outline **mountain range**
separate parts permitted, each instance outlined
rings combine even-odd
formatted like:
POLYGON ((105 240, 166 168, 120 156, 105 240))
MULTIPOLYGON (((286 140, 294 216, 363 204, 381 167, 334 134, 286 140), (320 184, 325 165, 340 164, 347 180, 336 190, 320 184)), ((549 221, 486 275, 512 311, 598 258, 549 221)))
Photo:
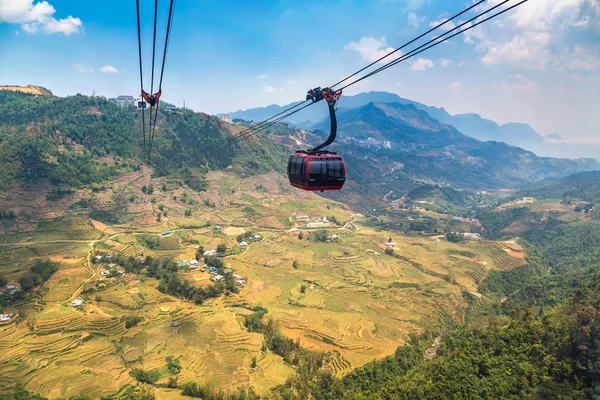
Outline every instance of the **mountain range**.
MULTIPOLYGON (((580 157, 591 157, 600 159, 600 149, 593 147, 566 143, 558 133, 553 133, 547 136, 540 135, 529 124, 513 122, 500 125, 475 113, 471 113, 451 115, 445 109, 427 105, 401 97, 395 94, 387 92, 370 92, 349 96, 342 96, 338 106, 340 111, 359 107, 372 103, 397 103, 407 105, 412 105, 416 108, 425 112, 438 121, 452 126, 462 133, 480 141, 494 141, 503 142, 513 146, 517 146, 543 156, 575 158, 580 157)), ((298 127, 308 129, 313 128, 323 120, 327 118, 327 107, 309 107, 289 117, 286 121, 298 127)), ((232 112, 230 115, 234 118, 250 121, 260 121, 299 103, 295 102, 283 106, 273 105, 232 112)))

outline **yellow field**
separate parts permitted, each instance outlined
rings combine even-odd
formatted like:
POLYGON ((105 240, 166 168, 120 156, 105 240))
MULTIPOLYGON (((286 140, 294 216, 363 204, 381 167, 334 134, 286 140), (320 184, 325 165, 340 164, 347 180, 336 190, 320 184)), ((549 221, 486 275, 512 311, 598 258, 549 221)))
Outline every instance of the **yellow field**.
MULTIPOLYGON (((51 398, 67 398, 85 393, 93 398, 111 395, 127 384, 136 384, 128 373, 134 368, 164 371, 167 355, 179 359, 182 367, 179 382, 191 380, 225 389, 250 386, 265 395, 271 387, 283 383, 295 371, 282 358, 262 349, 263 335, 247 331, 242 322, 248 306, 264 305, 283 333, 307 348, 330 352, 326 367, 338 377, 374 359, 389 355, 406 342, 411 332, 420 332, 447 315, 461 321, 467 307, 462 291, 469 291, 484 304, 487 300, 477 292, 477 284, 491 268, 508 269, 523 264, 523 249, 516 243, 477 241, 454 244, 435 237, 406 236, 362 226, 355 232, 331 225, 328 233, 341 236, 339 242, 318 243, 298 238, 292 213, 304 213, 314 216, 334 216, 341 221, 349 221, 352 211, 345 206, 311 193, 292 191, 282 179, 271 175, 240 180, 223 173, 209 175, 210 187, 205 194, 178 187, 167 192, 158 190, 161 180, 152 180, 147 169, 115 182, 141 198, 141 186, 154 183, 156 202, 129 204, 131 223, 109 227, 82 216, 61 216, 51 221, 41 221, 36 230, 0 236, 0 273, 15 283, 37 258, 49 258, 60 263, 60 268, 44 286, 1 312, 21 313, 17 320, 0 325, 0 393, 22 381, 26 388, 51 398), (237 245, 236 236, 251 229, 263 238, 237 254, 224 258, 226 265, 247 279, 247 285, 238 293, 197 305, 158 292, 158 281, 128 273, 119 278, 100 277, 106 263, 91 264, 92 255, 109 254, 169 256, 177 260, 191 260, 199 243, 209 250, 224 242, 230 250, 237 245), (158 249, 145 248, 142 233, 159 237, 158 249), (170 215, 158 224, 155 217, 157 204, 164 204, 170 215), (394 256, 385 254, 385 243, 391 235, 397 244, 394 256), (129 316, 143 317, 139 324, 127 330, 124 319, 129 316), (70 302, 79 296, 85 301, 81 309, 71 309, 70 302), (192 206, 174 198, 192 198, 196 203, 192 206), (159 235, 166 228, 175 231, 165 238, 159 235), (216 202, 215 208, 204 205, 204 199, 216 202), (193 209, 192 217, 183 216, 186 209, 193 209), (249 367, 254 356, 257 362, 256 368, 249 367)), ((194 285, 210 285, 210 275, 197 269, 179 274, 194 285)), ((156 398, 179 399, 177 390, 155 389, 156 398)), ((168 376, 163 374, 158 383, 167 383, 168 376)), ((300 229, 308 237, 309 230, 300 229)))

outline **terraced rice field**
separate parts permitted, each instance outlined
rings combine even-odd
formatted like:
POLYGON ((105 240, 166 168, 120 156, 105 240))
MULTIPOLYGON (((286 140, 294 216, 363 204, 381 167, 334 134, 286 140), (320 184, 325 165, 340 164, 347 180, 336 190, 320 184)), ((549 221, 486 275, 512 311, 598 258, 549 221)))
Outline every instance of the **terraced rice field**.
MULTIPOLYGON (((24 313, 21 321, 0 325, 0 393, 21 382, 29 389, 51 398, 68 398, 85 393, 93 398, 112 395, 134 380, 128 374, 134 368, 164 371, 168 355, 181 360, 180 382, 191 380, 225 389, 249 385, 263 395, 295 373, 293 367, 263 347, 263 335, 248 332, 242 322, 252 306, 263 305, 283 333, 307 348, 329 352, 326 368, 339 377, 356 367, 390 354, 406 342, 412 332, 420 332, 437 321, 444 314, 461 321, 469 304, 462 294, 465 290, 472 292, 471 308, 483 307, 489 300, 477 293, 477 285, 491 268, 510 269, 524 262, 519 246, 483 241, 457 244, 415 236, 402 236, 361 226, 358 232, 333 229, 329 232, 341 235, 340 242, 320 243, 297 239, 297 233, 289 233, 291 213, 302 212, 314 215, 332 215, 348 221, 350 212, 335 202, 302 192, 292 200, 274 183, 255 177, 241 183, 226 176, 211 180, 211 187, 204 197, 220 204, 217 209, 200 205, 192 218, 174 218, 158 226, 153 215, 137 215, 132 226, 142 230, 123 234, 101 233, 83 217, 69 218, 42 225, 39 231, 0 238, 16 245, 0 247, 0 273, 16 281, 37 257, 51 257, 62 266, 40 291, 15 304, 7 311, 24 313), (224 259, 226 266, 247 279, 247 284, 239 293, 206 302, 202 307, 159 292, 157 280, 128 273, 119 278, 100 278, 98 265, 87 265, 88 252, 139 255, 141 233, 158 234, 164 230, 186 228, 160 240, 159 249, 143 251, 156 257, 169 256, 179 260, 192 258, 198 243, 211 250, 223 242, 230 248, 236 243, 235 236, 253 223, 264 239, 251 245, 246 251, 224 259), (391 235, 397 244, 394 256, 385 254, 385 243, 391 235), (72 243, 14 244, 66 238, 72 243), (138 324, 127 329, 124 323, 129 316, 142 317, 138 324), (70 301, 81 296, 84 302, 77 310, 69 306, 70 301), (240 203, 254 207, 255 213, 241 212, 240 203), (226 221, 235 222, 238 226, 213 229, 226 221), (196 229, 206 222, 214 224, 209 228, 196 229), (250 367, 256 357, 256 367, 250 367)), ((197 285, 208 284, 208 274, 195 271, 179 275, 197 285)), ((157 389, 155 394, 175 399, 177 394, 165 389, 157 389)), ((167 204, 171 216, 183 216, 183 210, 167 204)), ((165 202, 172 195, 158 193, 165 202)), ((199 203, 202 195, 193 194, 199 203)), ((166 375, 158 382, 166 383, 166 375)))

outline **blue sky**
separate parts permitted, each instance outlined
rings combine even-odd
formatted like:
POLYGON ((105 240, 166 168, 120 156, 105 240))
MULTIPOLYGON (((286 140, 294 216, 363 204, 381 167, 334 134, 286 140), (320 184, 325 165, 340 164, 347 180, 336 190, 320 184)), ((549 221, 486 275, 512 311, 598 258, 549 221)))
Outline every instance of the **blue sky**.
MULTIPOLYGON (((330 84, 362 67, 390 48, 397 47, 428 29, 430 24, 462 9, 470 3, 463 1, 421 0, 322 0, 238 1, 177 0, 163 87, 163 98, 178 105, 183 103, 198 111, 217 113, 302 99, 307 89, 330 84)), ((599 0, 532 0, 494 23, 473 29, 469 35, 456 38, 349 89, 349 94, 372 90, 386 90, 423 103, 444 107, 451 113, 475 112, 501 123, 516 121, 529 123, 542 135, 557 131, 571 142, 599 142, 600 138, 600 11, 599 0)), ((47 87, 60 96, 78 93, 111 96, 139 93, 135 0, 106 0, 99 2, 56 0, 0 0, 0 84, 35 84, 47 87)), ((142 0, 145 76, 149 78, 152 1, 142 0)), ((160 45, 168 8, 168 0, 160 1, 160 45)), ((497 4, 499 0, 490 0, 483 5, 497 4)))

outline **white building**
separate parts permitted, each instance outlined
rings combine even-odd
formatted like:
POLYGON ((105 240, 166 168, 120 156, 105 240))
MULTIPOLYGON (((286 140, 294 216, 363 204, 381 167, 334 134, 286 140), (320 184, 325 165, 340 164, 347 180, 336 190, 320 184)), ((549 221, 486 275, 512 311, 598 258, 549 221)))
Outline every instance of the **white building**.
POLYGON ((81 306, 83 304, 83 300, 80 298, 74 300, 70 303, 70 307, 76 308, 81 306))
POLYGON ((243 241, 240 243, 238 244, 242 247, 244 247, 248 246, 248 243, 244 241, 243 241))
POLYGON ((231 124, 232 123, 232 119, 231 116, 223 114, 223 115, 220 116, 220 120, 231 124))

